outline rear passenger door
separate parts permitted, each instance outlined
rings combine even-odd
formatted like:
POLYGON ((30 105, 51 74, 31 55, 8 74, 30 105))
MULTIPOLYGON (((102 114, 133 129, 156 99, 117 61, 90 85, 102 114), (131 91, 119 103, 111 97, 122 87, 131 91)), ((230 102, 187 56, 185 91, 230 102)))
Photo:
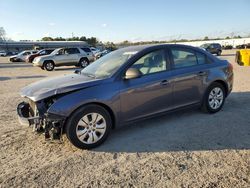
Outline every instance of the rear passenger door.
POLYGON ((172 65, 173 87, 173 95, 174 107, 176 108, 197 103, 201 101, 202 96, 204 88, 203 84, 203 80, 207 75, 206 59, 205 55, 201 53, 188 48, 173 47, 170 49, 170 53, 172 65))
POLYGON ((80 52, 77 48, 67 48, 69 49, 65 49, 65 54, 68 61, 67 65, 73 65, 77 64, 79 60, 79 56, 80 52))

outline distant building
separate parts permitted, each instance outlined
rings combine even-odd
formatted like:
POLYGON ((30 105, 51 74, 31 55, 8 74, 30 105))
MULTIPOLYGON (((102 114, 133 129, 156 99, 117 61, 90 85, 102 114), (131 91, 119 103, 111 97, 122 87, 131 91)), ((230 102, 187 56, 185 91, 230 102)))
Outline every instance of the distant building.
POLYGON ((0 50, 3 50, 7 52, 19 52, 24 50, 37 49, 51 48, 70 47, 84 47, 89 46, 88 43, 81 41, 37 41, 35 42, 31 41, 27 41, 13 42, 7 41, 9 42, 0 42, 0 50))
POLYGON ((250 38, 241 38, 239 39, 230 39, 214 40, 199 41, 185 42, 176 42, 176 44, 183 44, 188 45, 195 46, 197 47, 203 45, 201 44, 210 43, 218 43, 222 45, 222 46, 231 45, 235 48, 238 45, 246 44, 250 43, 250 38))

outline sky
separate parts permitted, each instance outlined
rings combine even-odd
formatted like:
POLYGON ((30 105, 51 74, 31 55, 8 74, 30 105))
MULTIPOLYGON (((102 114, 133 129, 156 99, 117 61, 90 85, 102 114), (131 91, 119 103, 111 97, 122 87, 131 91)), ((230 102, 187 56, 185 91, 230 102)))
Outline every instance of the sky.
POLYGON ((223 37, 235 35, 250 36, 250 0, 153 0, 39 0, 0 0, 0 27, 4 27, 8 37, 14 40, 39 40, 43 37, 47 36, 52 37, 66 37, 78 36, 95 37, 104 42, 108 41, 117 42, 128 40, 133 42, 140 41, 162 40, 189 39, 203 38, 207 36, 211 38, 219 37, 223 37))

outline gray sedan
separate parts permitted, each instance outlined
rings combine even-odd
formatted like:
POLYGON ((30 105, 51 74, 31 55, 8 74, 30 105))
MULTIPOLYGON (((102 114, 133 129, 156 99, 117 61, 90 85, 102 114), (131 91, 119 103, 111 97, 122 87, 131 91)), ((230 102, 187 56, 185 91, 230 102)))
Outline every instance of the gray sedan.
POLYGON ((204 112, 213 113, 220 111, 226 98, 231 92, 233 84, 233 69, 231 64, 225 60, 221 60, 207 52, 201 49, 189 46, 181 45, 149 45, 145 46, 135 46, 120 49, 110 53, 91 64, 81 71, 77 71, 73 74, 66 75, 47 79, 34 83, 22 89, 21 95, 28 100, 19 104, 17 110, 21 124, 32 126, 34 130, 41 132, 45 132, 45 139, 60 138, 64 132, 72 144, 79 148, 88 149, 93 148, 103 143, 112 129, 139 120, 186 107, 200 107, 204 112))

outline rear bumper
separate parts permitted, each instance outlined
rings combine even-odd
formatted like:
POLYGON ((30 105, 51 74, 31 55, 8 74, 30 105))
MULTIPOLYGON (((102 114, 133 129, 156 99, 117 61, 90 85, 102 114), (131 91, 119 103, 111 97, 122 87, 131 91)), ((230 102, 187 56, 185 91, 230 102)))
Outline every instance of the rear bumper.
POLYGON ((20 124, 26 126, 30 126, 35 124, 39 124, 42 120, 42 118, 37 116, 35 117, 30 116, 30 105, 27 103, 23 102, 19 104, 18 103, 17 110, 18 119, 20 123, 20 124))

